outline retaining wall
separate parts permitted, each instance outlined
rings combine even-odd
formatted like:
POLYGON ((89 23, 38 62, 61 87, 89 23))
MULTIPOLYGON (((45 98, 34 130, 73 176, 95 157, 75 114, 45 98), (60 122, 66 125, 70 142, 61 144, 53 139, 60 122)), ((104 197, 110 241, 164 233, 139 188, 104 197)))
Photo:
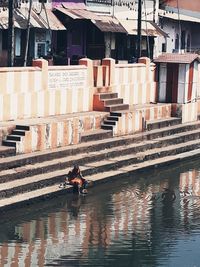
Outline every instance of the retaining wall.
POLYGON ((109 84, 112 88, 112 92, 117 92, 119 97, 124 99, 124 103, 131 105, 143 104, 147 104, 152 102, 155 103, 157 99, 157 83, 155 80, 155 64, 150 63, 150 59, 146 58, 141 58, 138 64, 115 64, 114 59, 104 59, 101 64, 109 67, 109 84))
POLYGON ((129 134, 133 134, 134 133, 143 131, 146 127, 146 121, 149 120, 154 120, 167 118, 171 117, 171 104, 167 104, 165 105, 154 106, 146 107, 142 107, 126 113, 122 113, 122 115, 119 119, 115 127, 114 128, 114 135, 117 136, 129 134))
POLYGON ((52 119, 48 118, 42 122, 36 122, 31 125, 29 123, 30 130, 26 131, 25 135, 21 140, 17 142, 16 151, 18 153, 28 153, 36 151, 42 151, 47 149, 51 149, 65 146, 80 143, 81 139, 81 134, 89 130, 94 130, 99 129, 103 119, 106 114, 101 112, 97 113, 77 114, 71 117, 61 117, 56 119, 52 119))
POLYGON ((173 103, 172 106, 172 116, 182 118, 182 123, 193 122, 191 121, 196 121, 198 117, 198 108, 199 102, 196 101, 194 102, 183 104, 179 104, 173 103))

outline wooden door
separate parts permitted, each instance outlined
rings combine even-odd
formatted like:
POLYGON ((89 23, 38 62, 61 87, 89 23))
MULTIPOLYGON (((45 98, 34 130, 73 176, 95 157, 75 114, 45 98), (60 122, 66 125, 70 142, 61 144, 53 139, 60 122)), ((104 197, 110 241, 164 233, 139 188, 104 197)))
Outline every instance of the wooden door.
POLYGON ((189 77, 188 92, 187 101, 190 102, 192 98, 192 91, 193 83, 194 69, 194 61, 191 65, 190 63, 189 73, 189 77))
POLYGON ((177 103, 178 87, 178 78, 179 64, 172 63, 168 63, 167 66, 167 76, 166 93, 166 102, 169 103, 177 103))

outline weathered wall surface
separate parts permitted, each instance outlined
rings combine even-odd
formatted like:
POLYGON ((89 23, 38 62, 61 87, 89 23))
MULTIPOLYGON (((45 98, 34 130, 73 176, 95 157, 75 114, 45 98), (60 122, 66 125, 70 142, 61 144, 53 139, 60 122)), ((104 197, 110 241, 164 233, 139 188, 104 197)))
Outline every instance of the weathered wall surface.
POLYGON ((0 68, 0 82, 1 86, 0 93, 0 121, 5 121, 28 118, 33 118, 51 116, 77 112, 92 111, 93 87, 93 81, 89 73, 87 66, 73 66, 48 67, 48 63, 44 60, 37 60, 33 63, 34 67, 8 68, 0 68))
POLYGON ((144 130, 145 128, 145 124, 147 120, 154 120, 171 117, 171 104, 167 104, 165 105, 159 105, 151 106, 143 108, 142 107, 132 111, 122 114, 117 123, 117 124, 114 129, 114 135, 117 136, 128 134, 132 134, 136 132, 140 132, 144 130))
POLYGON ((118 93, 119 97, 123 98, 125 103, 130 105, 141 104, 147 104, 151 102, 156 102, 157 90, 157 84, 155 80, 155 65, 150 63, 150 60, 147 58, 140 58, 139 63, 137 64, 115 64, 112 59, 107 59, 103 60, 102 65, 106 65, 110 67, 110 72, 109 70, 110 78, 110 85, 113 89, 112 91, 118 93))
POLYGON ((30 125, 30 130, 26 132, 25 136, 23 137, 21 141, 17 142, 17 146, 16 149, 17 153, 29 153, 35 151, 39 151, 61 147, 73 144, 77 144, 80 143, 82 133, 88 130, 92 130, 99 129, 105 114, 100 112, 99 113, 95 112, 97 113, 78 114, 75 116, 64 118, 51 119, 47 118, 46 122, 40 122, 33 124, 35 125, 30 125))
POLYGON ((197 120, 198 112, 198 102, 191 102, 193 103, 179 104, 172 104, 172 116, 182 118, 182 123, 185 123, 195 121, 197 120))

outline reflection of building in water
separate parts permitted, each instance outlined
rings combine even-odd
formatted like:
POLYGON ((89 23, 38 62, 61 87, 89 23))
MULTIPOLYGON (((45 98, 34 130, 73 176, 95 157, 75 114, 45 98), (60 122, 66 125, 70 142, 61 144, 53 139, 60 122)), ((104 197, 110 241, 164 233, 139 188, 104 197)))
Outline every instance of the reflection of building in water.
POLYGON ((184 192, 188 192, 188 194, 198 196, 200 196, 200 185, 199 172, 196 170, 193 170, 183 173, 180 174, 180 191, 184 192))
POLYGON ((80 207, 80 212, 76 218, 72 216, 66 211, 62 211, 50 214, 48 218, 45 217, 25 223, 15 227, 15 236, 19 241, 14 241, 8 244, 4 243, 0 245, 0 266, 13 266, 17 267, 30 266, 43 266, 47 263, 46 259, 50 260, 58 259, 62 256, 70 256, 77 257, 81 262, 81 257, 86 256, 89 252, 89 246, 91 243, 95 245, 95 249, 98 250, 98 244, 106 248, 112 245, 115 241, 118 242, 119 238, 124 238, 124 234, 128 234, 133 233, 142 237, 146 242, 151 231, 151 224, 150 220, 152 204, 153 205, 152 194, 162 190, 165 185, 160 185, 151 185, 146 188, 146 191, 135 188, 119 193, 113 194, 111 201, 111 206, 113 210, 113 215, 105 218, 99 217, 98 214, 100 207, 85 207, 82 211, 80 207))
POLYGON ((180 211, 182 220, 184 224, 188 225, 190 219, 194 218, 194 205, 198 206, 199 209, 200 205, 200 181, 199 172, 196 170, 193 170, 180 174, 180 182, 179 186, 180 192, 180 201, 181 209, 180 211))

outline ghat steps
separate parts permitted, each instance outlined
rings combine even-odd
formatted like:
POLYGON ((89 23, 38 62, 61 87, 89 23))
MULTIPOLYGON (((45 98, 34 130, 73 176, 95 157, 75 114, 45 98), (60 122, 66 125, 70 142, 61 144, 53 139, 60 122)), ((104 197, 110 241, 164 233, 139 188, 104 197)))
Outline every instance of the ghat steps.
MULTIPOLYGON (((1 159, 0 164, 0 208, 4 209, 22 204, 28 201, 56 194, 63 194, 66 189, 60 189, 58 185, 64 180, 66 174, 74 163, 80 164, 83 175, 97 183, 116 178, 138 170, 154 167, 161 164, 173 162, 185 157, 190 153, 189 156, 196 156, 200 151, 200 121, 184 124, 180 124, 180 120, 176 118, 168 118, 170 119, 156 121, 147 123, 146 128, 150 129, 145 132, 128 136, 107 138, 102 140, 95 138, 95 134, 99 134, 98 132, 91 134, 87 142, 76 145, 53 150, 49 151, 13 156, 1 159), (97 141, 89 141, 91 137, 97 141)), ((68 187, 69 191, 72 188, 68 187)))

